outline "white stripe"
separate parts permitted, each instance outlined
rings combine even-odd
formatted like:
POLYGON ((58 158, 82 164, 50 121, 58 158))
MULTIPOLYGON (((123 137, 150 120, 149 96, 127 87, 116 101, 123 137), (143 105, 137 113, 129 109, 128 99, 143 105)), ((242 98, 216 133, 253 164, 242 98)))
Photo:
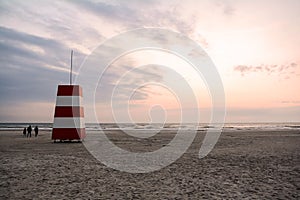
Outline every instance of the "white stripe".
POLYGON ((56 106, 81 106, 81 105, 83 101, 82 102, 82 97, 80 96, 57 96, 56 102, 56 106))
POLYGON ((54 121, 53 128, 85 128, 84 118, 76 117, 57 117, 53 119, 55 120, 54 121))

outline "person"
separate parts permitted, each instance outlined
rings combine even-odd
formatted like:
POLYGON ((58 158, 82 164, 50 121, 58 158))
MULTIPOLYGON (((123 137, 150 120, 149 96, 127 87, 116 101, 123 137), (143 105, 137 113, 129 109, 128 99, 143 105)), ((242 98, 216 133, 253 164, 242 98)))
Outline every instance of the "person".
POLYGON ((23 136, 26 137, 26 126, 23 130, 23 136))
POLYGON ((39 131, 37 126, 36 125, 34 129, 35 133, 35 137, 39 136, 38 135, 38 131, 39 131))
POLYGON ((32 128, 30 124, 27 129, 27 137, 31 137, 32 128))

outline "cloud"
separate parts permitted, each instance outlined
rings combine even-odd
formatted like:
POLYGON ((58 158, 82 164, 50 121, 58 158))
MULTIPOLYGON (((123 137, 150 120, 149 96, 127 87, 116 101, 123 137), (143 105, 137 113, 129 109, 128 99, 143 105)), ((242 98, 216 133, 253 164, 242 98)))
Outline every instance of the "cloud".
MULTIPOLYGON (((64 44, 56 40, 50 39, 45 38, 36 36, 4 27, 0 27, 0 35, 2 39, 0 45, 1 45, 2 59, 6 59, 10 61, 15 61, 11 57, 15 57, 28 60, 32 62, 41 62, 49 64, 54 64, 59 67, 65 68, 67 64, 65 62, 63 63, 59 62, 65 60, 70 56, 65 56, 70 53, 70 48, 64 44)), ((77 52, 77 56, 85 56, 82 54, 77 52)))
POLYGON ((234 15, 236 10, 235 9, 231 1, 227 0, 216 0, 215 3, 216 5, 222 9, 224 15, 230 16, 234 15))
MULTIPOLYGON (((54 102, 56 91, 56 85, 59 83, 68 83, 69 62, 70 48, 58 41, 28 34, 4 27, 0 27, 0 49, 1 69, 0 78, 1 106, 5 106, 9 102, 28 102, 33 100, 36 101, 54 102)), ((77 58, 83 59, 85 55, 77 52, 76 54, 77 58)))
POLYGON ((293 101, 285 100, 287 101, 281 101, 282 104, 300 104, 300 101, 295 101, 297 100, 293 101))
POLYGON ((286 73, 290 74, 294 74, 294 70, 297 68, 298 64, 294 62, 292 62, 288 64, 274 65, 263 65, 263 64, 258 66, 246 65, 238 65, 234 67, 234 71, 239 72, 240 72, 242 76, 247 75, 245 74, 253 73, 262 72, 270 74, 282 74, 286 73))
POLYGON ((39 37, 51 39, 62 43, 71 48, 76 49, 76 52, 86 53, 90 53, 90 50, 94 48, 95 40, 97 45, 105 38, 99 31, 97 24, 94 24, 95 18, 92 14, 85 12, 78 12, 78 8, 72 4, 72 1, 65 1, 55 2, 48 0, 43 1, 28 1, 30 2, 17 1, 1 2, 0 9, 4 12, 0 12, 0 24, 4 27, 10 28, 20 32, 22 32, 39 37))
POLYGON ((134 61, 128 61, 124 63, 117 62, 109 66, 109 67, 102 76, 99 85, 97 89, 97 102, 108 103, 111 101, 111 95, 114 94, 113 99, 120 104, 126 103, 128 99, 135 100, 146 100, 151 93, 146 86, 145 88, 144 85, 150 82, 154 82, 158 83, 163 81, 164 72, 155 65, 135 66, 134 61))
POLYGON ((112 21, 112 20, 116 22, 125 21, 123 22, 129 23, 138 22, 140 18, 138 18, 136 10, 135 10, 128 5, 132 5, 132 4, 120 2, 113 3, 113 2, 108 3, 110 2, 83 1, 77 0, 79 1, 75 1, 71 2, 73 3, 82 9, 84 9, 90 12, 92 12, 98 16, 101 16, 112 21))
POLYGON ((126 27, 126 29, 145 27, 155 27, 170 28, 185 34, 190 35, 194 33, 197 22, 197 17, 193 13, 188 20, 184 17, 182 13, 182 9, 178 8, 178 2, 162 2, 157 0, 141 1, 134 1, 114 1, 110 2, 88 1, 73 1, 72 3, 79 8, 89 12, 93 13, 100 18, 104 18, 115 24, 121 25, 122 27, 126 27))

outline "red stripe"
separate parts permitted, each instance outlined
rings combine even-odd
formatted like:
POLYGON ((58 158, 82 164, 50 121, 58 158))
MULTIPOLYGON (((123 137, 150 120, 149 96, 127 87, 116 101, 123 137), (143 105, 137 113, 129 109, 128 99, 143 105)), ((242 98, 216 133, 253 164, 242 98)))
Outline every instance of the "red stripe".
POLYGON ((82 96, 82 88, 78 85, 58 85, 57 97, 58 96, 82 96))
POLYGON ((79 129, 73 128, 53 128, 52 133, 52 140, 77 140, 84 139, 85 137, 86 131, 85 133, 85 128, 77 128, 79 129))
POLYGON ((56 106, 55 109, 55 113, 54 117, 84 117, 84 111, 83 107, 78 107, 80 106, 75 107, 67 106, 56 106))

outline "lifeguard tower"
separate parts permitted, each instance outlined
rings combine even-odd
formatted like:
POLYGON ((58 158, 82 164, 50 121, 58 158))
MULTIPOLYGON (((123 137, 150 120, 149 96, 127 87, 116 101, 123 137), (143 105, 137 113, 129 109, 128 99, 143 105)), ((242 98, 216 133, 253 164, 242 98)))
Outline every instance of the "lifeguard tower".
POLYGON ((71 62, 70 81, 70 85, 58 85, 56 104, 54 115, 54 120, 52 132, 52 140, 57 141, 71 141, 73 140, 82 141, 85 137, 84 108, 83 109, 82 100, 83 96, 82 89, 79 85, 72 85, 72 63, 73 51, 71 51, 71 62))

